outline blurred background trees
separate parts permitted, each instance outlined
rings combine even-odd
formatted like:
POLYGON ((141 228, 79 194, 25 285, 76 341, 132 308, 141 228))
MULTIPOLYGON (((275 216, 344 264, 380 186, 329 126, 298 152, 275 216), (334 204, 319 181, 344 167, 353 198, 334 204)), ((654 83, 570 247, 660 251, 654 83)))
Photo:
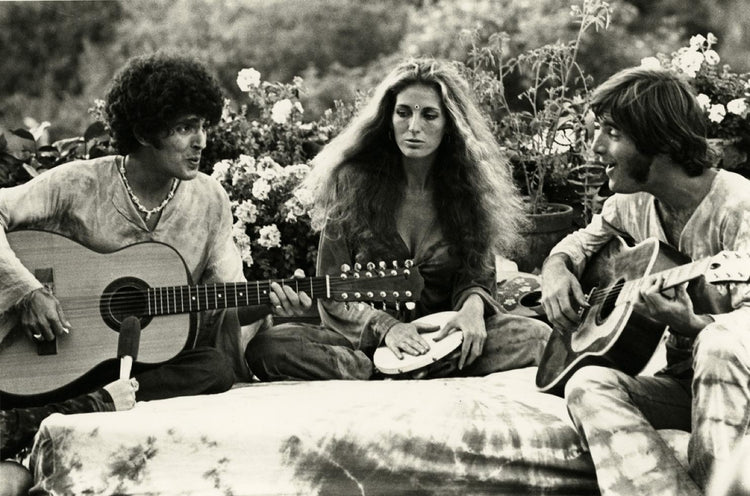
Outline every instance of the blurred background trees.
MULTIPOLYGON (((80 135, 92 119, 87 110, 101 96, 115 71, 131 56, 161 48, 193 53, 208 63, 217 73, 229 97, 242 103, 242 94, 235 83, 238 70, 254 66, 267 81, 291 82, 294 76, 302 76, 307 92, 300 97, 305 110, 303 119, 316 120, 337 100, 352 100, 358 91, 369 90, 395 60, 408 55, 432 55, 465 61, 467 49, 459 34, 466 29, 475 30, 486 39, 494 32, 507 31, 512 41, 510 54, 560 39, 569 39, 577 28, 571 21, 569 0, 120 0, 75 2, 0 2, 0 92, 0 129, 30 128, 28 119, 50 122, 50 140, 80 135)), ((712 32, 719 38, 717 49, 723 61, 739 72, 750 71, 750 11, 745 0, 612 0, 613 21, 606 33, 590 32, 582 45, 581 64, 597 83, 620 68, 639 63, 640 59, 658 52, 668 53, 685 44, 692 34, 712 32)))

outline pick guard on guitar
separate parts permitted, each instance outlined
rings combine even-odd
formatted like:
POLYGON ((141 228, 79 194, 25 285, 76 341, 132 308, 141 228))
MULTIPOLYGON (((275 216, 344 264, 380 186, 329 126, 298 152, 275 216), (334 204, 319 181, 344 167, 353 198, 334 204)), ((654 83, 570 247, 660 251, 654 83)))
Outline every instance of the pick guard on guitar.
MULTIPOLYGON (((71 333, 56 339, 56 354, 40 355, 36 346, 20 329, 10 330, 16 319, 6 315, 0 327, 0 338, 6 334, 0 346, 0 390, 10 393, 29 395, 47 391, 73 381, 104 360, 115 358, 118 340, 119 320, 128 315, 113 313, 106 306, 102 295, 112 290, 120 291, 137 283, 154 287, 184 285, 189 277, 185 264, 179 254, 168 245, 152 242, 132 245, 117 252, 105 254, 96 253, 65 237, 38 231, 22 231, 9 234, 9 243, 20 260, 32 273, 41 270, 51 269, 54 291, 71 326, 71 333)), ((160 316, 152 321, 149 317, 142 318, 139 361, 148 363, 169 360, 185 347, 195 331, 195 316, 190 314, 160 316)))

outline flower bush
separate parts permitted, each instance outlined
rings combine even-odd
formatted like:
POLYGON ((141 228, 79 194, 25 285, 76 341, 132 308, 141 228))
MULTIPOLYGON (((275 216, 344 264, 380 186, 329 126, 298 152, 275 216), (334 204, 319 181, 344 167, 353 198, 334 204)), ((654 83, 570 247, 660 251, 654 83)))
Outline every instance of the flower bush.
MULTIPOLYGON (((509 152, 515 176, 528 199, 529 213, 536 214, 546 210, 550 190, 565 183, 570 170, 585 163, 587 155, 588 126, 586 115, 589 94, 592 82, 578 63, 577 58, 584 34, 591 28, 599 29, 608 27, 610 16, 609 4, 599 0, 584 0, 583 4, 571 6, 571 14, 578 24, 578 30, 573 40, 548 44, 509 58, 506 53, 510 40, 506 33, 497 33, 490 36, 487 44, 478 47, 476 31, 467 33, 470 45, 466 70, 475 92, 491 117, 497 139, 509 152), (519 102, 510 102, 506 84, 513 77, 521 77, 523 87, 517 97, 519 102)), ((585 194, 591 194, 592 188, 584 188, 585 194)))
POLYGON ((310 170, 306 164, 299 164, 282 167, 269 156, 256 159, 249 155, 241 155, 238 159, 221 161, 214 165, 212 176, 221 183, 229 195, 234 218, 233 233, 244 263, 246 277, 251 280, 288 277, 299 267, 309 275, 314 274, 317 251, 317 235, 312 231, 308 211, 310 197, 297 186, 310 170))
POLYGON ((302 78, 294 78, 292 83, 271 83, 263 80, 259 72, 250 67, 238 72, 237 83, 248 99, 235 111, 230 100, 226 102, 221 121, 212 131, 202 158, 202 167, 222 184, 229 195, 235 220, 233 234, 245 265, 245 273, 248 280, 288 277, 299 267, 309 275, 315 274, 318 235, 311 229, 309 211, 312 196, 298 186, 309 171, 308 162, 342 127, 351 113, 351 106, 338 102, 336 108, 327 112, 319 121, 301 122, 305 111, 299 99, 304 90, 302 78))
POLYGON ((708 125, 708 137, 718 152, 722 167, 743 169, 739 172, 750 172, 748 161, 748 151, 750 151, 750 74, 735 73, 728 64, 720 65, 720 57, 713 47, 719 42, 711 32, 704 36, 699 34, 691 37, 688 46, 682 47, 668 56, 663 54, 645 58, 640 63, 645 66, 662 67, 684 76, 695 90, 700 104, 706 113, 708 125))

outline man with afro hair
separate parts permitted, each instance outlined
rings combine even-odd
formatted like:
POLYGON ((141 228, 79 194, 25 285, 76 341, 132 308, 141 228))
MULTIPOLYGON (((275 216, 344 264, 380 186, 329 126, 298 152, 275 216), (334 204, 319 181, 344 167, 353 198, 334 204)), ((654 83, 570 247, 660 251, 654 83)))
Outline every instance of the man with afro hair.
MULTIPOLYGON (((66 319, 59 302, 15 256, 8 243, 5 232, 31 228, 59 233, 96 252, 110 253, 140 242, 161 242, 178 250, 195 284, 244 281, 241 258, 232 238, 232 213, 227 194, 217 182, 198 170, 209 128, 220 119, 224 99, 217 81, 201 63, 186 57, 160 53, 132 58, 116 76, 106 96, 105 112, 118 154, 61 165, 21 185, 0 192, 0 312, 17 309, 30 340, 63 340, 77 332, 66 319)), ((176 357, 159 365, 134 364, 134 381, 116 381, 116 370, 98 371, 57 390, 33 396, 3 395, 1 417, 3 458, 11 456, 30 443, 42 419, 56 410, 68 413, 115 410, 132 407, 134 401, 223 392, 229 389, 236 378, 247 379, 251 377, 242 353, 248 340, 259 330, 271 308, 267 306, 201 312, 196 336, 176 357)), ((283 315, 300 314, 311 305, 309 297, 273 283, 270 297, 275 311, 283 315)))

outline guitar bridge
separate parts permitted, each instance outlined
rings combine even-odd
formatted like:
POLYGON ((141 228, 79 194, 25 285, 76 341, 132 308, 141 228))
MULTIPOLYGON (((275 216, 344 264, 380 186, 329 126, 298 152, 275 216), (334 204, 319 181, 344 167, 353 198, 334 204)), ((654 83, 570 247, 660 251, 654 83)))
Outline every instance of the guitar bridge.
MULTIPOLYGON (((54 295, 54 273, 52 268, 40 268, 34 270, 34 275, 42 284, 45 290, 54 295)), ((57 340, 56 338, 51 341, 43 340, 36 341, 37 351, 38 356, 57 355, 57 340)))

